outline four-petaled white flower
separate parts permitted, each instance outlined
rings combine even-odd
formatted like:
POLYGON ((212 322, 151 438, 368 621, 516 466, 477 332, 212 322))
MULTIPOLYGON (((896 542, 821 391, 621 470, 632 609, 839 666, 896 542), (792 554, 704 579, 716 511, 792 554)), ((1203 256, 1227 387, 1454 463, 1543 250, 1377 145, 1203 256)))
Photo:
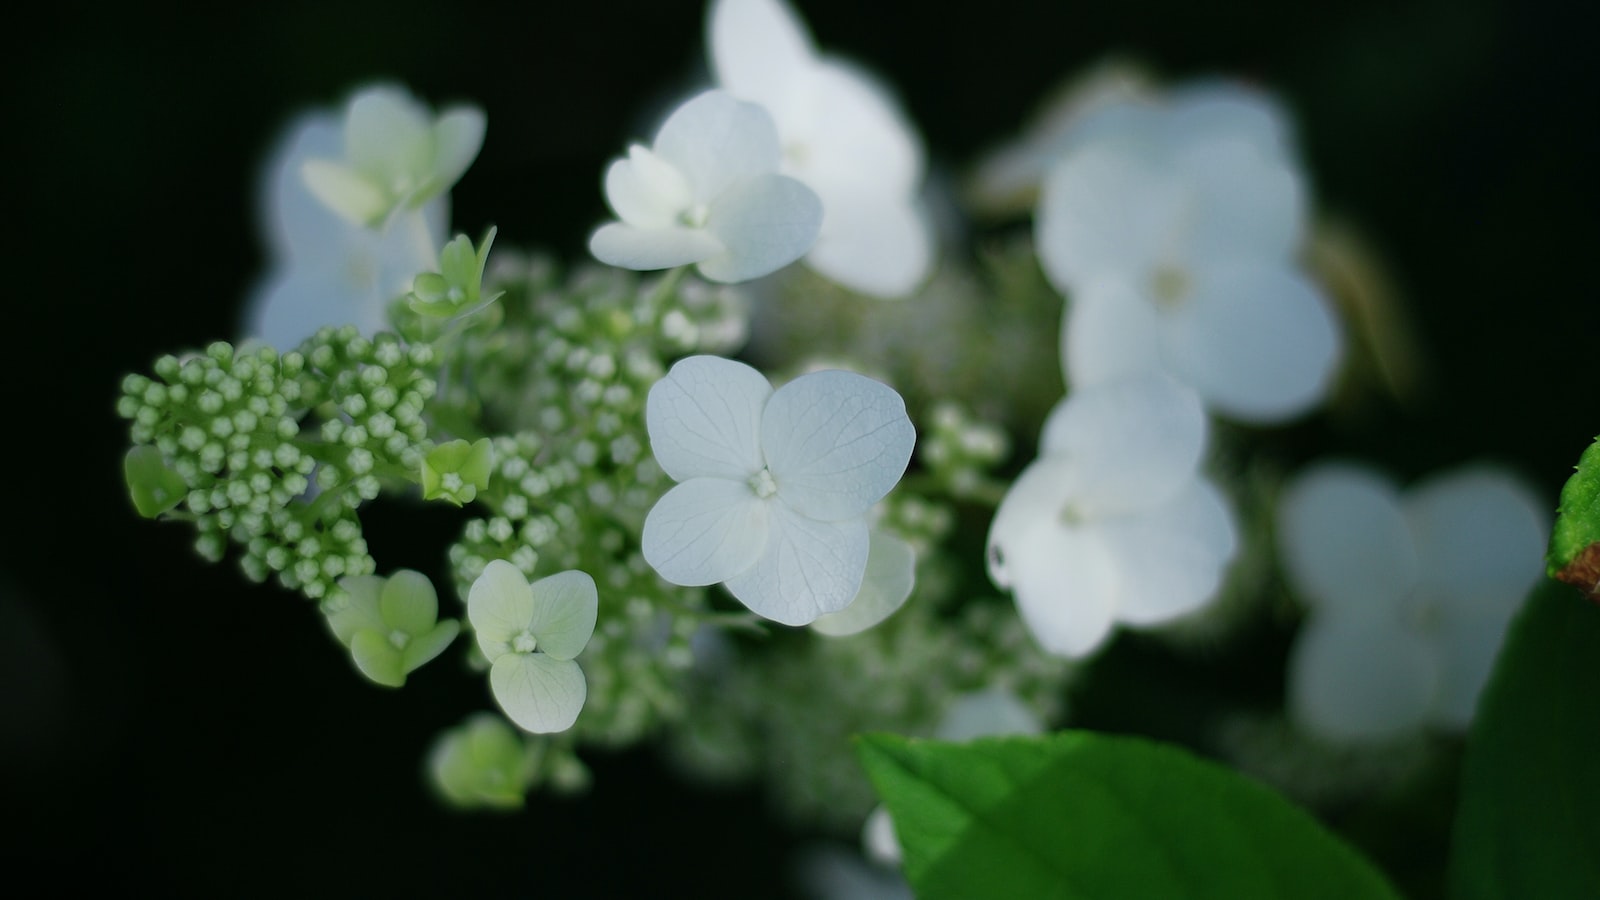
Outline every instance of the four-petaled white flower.
POLYGON ((1476 465, 1435 476, 1400 495, 1389 480, 1365 467, 1326 463, 1302 474, 1286 491, 1279 511, 1279 541, 1286 572, 1310 611, 1289 661, 1288 699, 1291 715, 1306 729, 1334 740, 1380 740, 1428 725, 1459 730, 1467 727, 1509 621, 1539 576, 1546 537, 1546 512, 1525 487, 1502 471, 1476 465))
POLYGON ((818 272, 856 291, 893 298, 911 293, 925 278, 934 254, 931 227, 917 200, 924 166, 920 140, 887 91, 860 70, 836 59, 818 55, 802 22, 782 0, 714 0, 708 22, 708 46, 717 83, 738 97, 761 104, 773 116, 783 147, 783 171, 805 183, 820 196, 823 208, 821 232, 805 261, 818 272))
POLYGON ((356 93, 346 107, 342 130, 342 152, 333 158, 312 158, 303 163, 301 173, 312 194, 351 223, 374 228, 399 209, 415 209, 450 189, 476 158, 484 138, 485 118, 481 110, 471 106, 452 106, 435 119, 425 107, 399 87, 380 85, 356 93))
POLYGON ((621 221, 605 224, 590 237, 590 250, 599 261, 624 268, 646 270, 697 264, 702 276, 717 282, 740 282, 766 275, 803 256, 814 244, 823 215, 817 195, 799 181, 778 173, 781 151, 771 116, 759 106, 738 100, 724 91, 707 91, 682 104, 662 125, 651 148, 633 145, 626 158, 615 160, 606 171, 605 186, 608 203, 621 221))
POLYGON ((314 197, 300 173, 307 161, 339 154, 340 119, 328 111, 305 115, 292 124, 264 167, 261 192, 262 228, 274 267, 246 300, 243 329, 245 338, 258 338, 282 350, 291 349, 325 325, 355 324, 367 336, 388 326, 387 304, 409 290, 416 274, 436 267, 438 245, 447 227, 448 197, 442 193, 415 210, 399 210, 376 229, 353 224, 314 197))
POLYGON ((1255 95, 1212 88, 1174 95, 1164 106, 1118 104, 1086 117, 1073 144, 1048 174, 1035 223, 1040 262, 1055 286, 1072 298, 1062 335, 1063 370, 1073 386, 1117 380, 1141 371, 1160 370, 1197 389, 1207 405, 1228 416, 1256 422, 1282 421, 1310 409, 1327 391, 1340 355, 1340 336, 1323 295, 1295 262, 1306 227, 1306 189, 1290 153, 1281 113, 1255 95))
POLYGON ((846 607, 861 590, 869 557, 868 511, 898 482, 908 463, 916 436, 899 395, 889 387, 861 375, 834 370, 806 374, 774 391, 765 377, 747 365, 715 357, 695 356, 680 361, 648 392, 647 427, 656 461, 678 483, 652 508, 643 526, 642 554, 665 580, 682 586, 724 582, 733 595, 758 615, 784 624, 801 625, 846 607))
POLYGON ((491 664, 490 682, 496 700, 510 719, 526 731, 537 733, 562 732, 573 725, 585 701, 587 688, 583 672, 574 658, 586 647, 596 624, 598 601, 594 580, 583 571, 571 570, 547 576, 530 585, 518 567, 503 560, 490 561, 468 592, 468 614, 482 652, 491 664))
POLYGON ((1054 409, 1044 424, 1039 455, 1012 484, 996 513, 988 538, 989 572, 996 585, 1013 590, 1023 620, 1041 646, 1052 653, 1078 657, 1098 647, 1116 621, 1137 625, 1155 624, 1195 610, 1213 596, 1237 547, 1232 519, 1217 488, 1196 473, 1205 444, 1206 417, 1194 392, 1160 375, 1077 390, 1054 409))

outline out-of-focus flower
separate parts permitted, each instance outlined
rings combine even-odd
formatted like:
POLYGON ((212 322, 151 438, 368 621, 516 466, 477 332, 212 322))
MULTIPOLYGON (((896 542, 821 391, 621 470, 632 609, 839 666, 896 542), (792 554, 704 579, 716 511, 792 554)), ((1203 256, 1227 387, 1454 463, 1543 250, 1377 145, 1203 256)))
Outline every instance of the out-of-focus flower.
POLYGON ((1012 484, 996 513, 988 538, 989 575, 997 585, 1013 590, 1021 616, 1040 645, 1059 655, 1082 656, 1099 646, 1115 622, 1152 625, 1194 611, 1213 596, 1236 549, 1235 525, 1217 488, 1196 473, 1206 440, 1206 418, 1194 392, 1162 376, 1158 375, 1077 390, 1054 409, 1044 425, 1039 455, 1012 484))
POLYGON ((817 53, 802 21, 782 0, 714 0, 708 20, 708 43, 714 75, 721 86, 741 98, 759 103, 772 114, 783 148, 783 172, 801 180, 821 197, 823 212, 821 231, 805 262, 814 269, 853 290, 886 298, 908 295, 924 280, 934 255, 931 225, 916 201, 923 174, 923 152, 919 138, 887 91, 864 72, 839 60, 817 53))
POLYGON ((613 161, 605 176, 606 199, 621 221, 605 224, 590 237, 590 250, 599 261, 624 268, 646 270, 696 264, 703 277, 720 282, 743 282, 772 272, 803 256, 815 242, 823 213, 816 195, 801 182, 778 173, 781 150, 771 117, 760 106, 738 100, 727 92, 712 90, 696 96, 675 110, 661 127, 651 148, 633 144, 627 157, 613 161))
POLYGON ((1326 392, 1340 356, 1340 335, 1324 297, 1295 261, 1305 233, 1306 189, 1288 150, 1287 127, 1276 109, 1255 94, 1213 88, 1179 94, 1163 105, 1109 105, 1080 123, 1078 136, 1047 176, 1035 224, 1039 258, 1053 284, 1072 299, 1061 338, 1064 372, 1073 386, 1113 381, 1154 367, 1196 388, 1208 406, 1231 417, 1258 422, 1282 421, 1312 408, 1326 392))
POLYGON ((522 739, 502 718, 491 713, 477 713, 455 728, 441 733, 428 756, 428 769, 434 786, 448 803, 463 808, 517 809, 522 807, 534 775, 534 761, 522 739))
POLYGON ((400 687, 408 674, 438 656, 459 634, 459 623, 453 619, 437 622, 437 595, 428 577, 414 571, 401 569, 388 578, 376 576, 351 576, 338 581, 348 596, 326 609, 327 621, 336 638, 350 650, 357 668, 373 682, 390 687, 400 687))
POLYGON ((481 148, 487 123, 481 109, 463 105, 449 108, 436 118, 403 88, 391 85, 377 85, 357 92, 346 105, 342 122, 340 152, 335 155, 317 155, 302 162, 300 173, 313 196, 350 223, 370 228, 379 226, 397 210, 417 208, 448 191, 472 163, 481 148))
POLYGON ((550 575, 530 585, 517 566, 503 560, 490 561, 468 592, 468 615, 477 636, 478 646, 490 664, 490 683, 497 702, 514 723, 532 733, 562 732, 573 725, 587 697, 587 683, 575 658, 588 643, 597 621, 598 599, 594 580, 583 571, 571 570, 550 575))
POLYGON ((1467 727, 1508 623, 1540 573, 1546 532, 1542 507, 1525 487, 1503 471, 1476 465, 1437 475, 1400 495, 1392 483, 1371 469, 1345 464, 1324 464, 1302 474, 1286 491, 1279 512, 1279 543, 1287 572, 1310 613, 1290 655, 1289 712, 1306 729, 1331 739, 1356 741, 1388 738, 1428 725, 1457 730, 1467 727))
POLYGON ((695 356, 680 361, 648 392, 647 426, 656 460, 678 484, 653 507, 644 523, 641 546, 644 557, 666 581, 681 585, 725 584, 733 595, 758 615, 784 624, 803 625, 844 608, 861 592, 869 558, 868 510, 898 482, 909 461, 916 435, 898 394, 878 381, 835 369, 807 374, 774 391, 765 377, 747 365, 715 357, 695 356))
POLYGON ((267 162, 262 183, 262 224, 272 268, 246 301, 243 327, 244 337, 261 339, 281 350, 291 349, 325 325, 355 324, 366 336, 388 327, 387 305, 407 293, 416 274, 434 269, 448 218, 448 197, 440 193, 417 209, 400 209, 373 229, 351 223, 314 197, 300 173, 307 161, 339 154, 341 120, 329 112, 307 114, 294 122, 267 162))

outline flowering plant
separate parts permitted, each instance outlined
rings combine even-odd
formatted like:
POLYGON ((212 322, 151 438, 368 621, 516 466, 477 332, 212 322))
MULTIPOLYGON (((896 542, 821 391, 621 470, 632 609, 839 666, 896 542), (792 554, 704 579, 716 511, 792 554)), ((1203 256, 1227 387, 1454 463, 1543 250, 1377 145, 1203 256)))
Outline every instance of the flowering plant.
MULTIPOLYGON (((761 777, 783 813, 819 833, 852 834, 885 801, 898 850, 874 884, 904 876, 923 896, 962 895, 986 872, 1012 871, 1016 896, 1095 876, 1131 895, 1195 883, 1221 895, 1261 895, 1273 866, 1291 866, 1340 896, 1387 895, 1386 876, 1290 801, 1324 814, 1447 767, 1468 727, 1476 748, 1513 746, 1490 711, 1512 708, 1527 651, 1501 650, 1515 606, 1538 581, 1541 499, 1500 476, 1502 502, 1407 518, 1419 560, 1441 545, 1439 520, 1462 526, 1473 553, 1430 573, 1492 572, 1495 608, 1442 648, 1382 658, 1416 676, 1405 716, 1374 707, 1372 684, 1326 672, 1386 672, 1360 657, 1372 643, 1337 641, 1339 588, 1362 583, 1373 521, 1408 517, 1392 502, 1368 521, 1338 503, 1305 502, 1268 429, 1321 413, 1341 376, 1358 401, 1395 358, 1393 336, 1351 305, 1316 253, 1323 238, 1287 111, 1264 91, 1239 84, 1146 86, 1065 118, 1031 180, 1033 225, 980 257, 952 249, 919 135, 885 83, 833 55, 777 0, 719 0, 706 21, 712 79, 637 131, 624 156, 595 162, 595 195, 616 221, 573 223, 594 258, 568 266, 515 248, 515 234, 450 237, 448 193, 493 138, 475 106, 433 110, 393 83, 355 89, 340 112, 305 120, 270 164, 272 273, 235 340, 164 358, 124 379, 118 407, 132 441, 123 469, 136 512, 192 526, 198 552, 316 602, 360 674, 405 698, 466 670, 476 685, 430 745, 411 748, 443 802, 465 809, 547 808, 599 781, 587 767, 607 750, 656 743, 687 773, 761 777), (1261 626, 1296 631, 1286 706, 1232 698, 1212 706, 1198 735, 1133 728, 1166 744, 1127 742, 1091 731, 1095 685, 1117 682, 1116 648, 1146 647, 1182 661, 1251 653, 1249 634, 1261 626), (1172 871, 1114 865, 1095 853, 1009 866, 993 845, 1080 841, 1134 821, 1140 857, 1177 859, 1172 871), (380 522, 414 503, 452 525, 441 552, 406 557, 384 549, 380 522), (1177 799, 1166 807, 1083 803, 1057 817, 1027 802, 1054 792, 1146 795, 1159 783, 1177 799), (1012 712, 996 729, 946 729, 974 695, 1012 712), (865 731, 978 740, 962 746, 869 737, 854 758, 847 736, 865 731), (1324 728, 1327 709, 1382 713, 1382 727, 1324 728), (1203 797, 1238 814, 1239 830, 1214 828, 1203 797), (1534 520, 1510 541, 1476 518, 1534 520), (1510 668, 1475 706, 1497 652, 1510 668), (1269 793, 1189 751, 1269 781, 1269 793), (1222 852, 1226 844, 1260 846, 1254 862, 1222 852)), ((1499 808, 1467 782, 1461 834, 1499 808)), ((1396 568, 1384 586, 1403 596, 1411 573, 1396 568)))

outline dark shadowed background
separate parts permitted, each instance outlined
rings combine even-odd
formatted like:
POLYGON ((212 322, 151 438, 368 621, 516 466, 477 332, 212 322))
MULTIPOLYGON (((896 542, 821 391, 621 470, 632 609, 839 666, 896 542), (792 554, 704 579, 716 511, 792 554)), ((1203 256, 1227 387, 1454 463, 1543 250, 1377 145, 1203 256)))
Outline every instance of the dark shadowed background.
MULTIPOLYGON (((759 791, 708 791, 677 779, 647 751, 591 757, 597 786, 585 801, 537 799, 521 815, 469 817, 439 810, 419 775, 430 736, 488 699, 480 681, 440 663, 419 672, 403 693, 382 692, 356 677, 312 606, 277 588, 250 586, 232 566, 202 566, 183 527, 138 520, 120 481, 127 432, 112 410, 122 372, 147 369, 155 356, 234 336, 240 300, 265 266, 256 230, 255 179, 266 148, 297 109, 338 104, 356 83, 393 77, 433 103, 470 98, 488 112, 487 145, 454 194, 453 226, 474 235, 496 223, 502 241, 577 256, 603 211, 601 168, 701 75, 701 4, 642 0, 597 4, 387 1, 150 11, 149 5, 41 4, 32 29, 12 29, 5 61, 9 324, 5 499, 10 512, 0 568, 0 814, 23 836, 0 849, 6 879, 44 878, 43 889, 148 888, 161 895, 780 896, 800 834, 775 822, 759 791)), ((959 177, 980 150, 1015 132, 1040 97, 1063 76, 1115 52, 1137 55, 1169 75, 1234 74, 1276 89, 1297 113, 1303 150, 1321 205, 1359 226, 1389 262, 1433 366, 1433 390, 1419 412, 1379 405, 1358 422, 1300 424, 1284 444, 1295 454, 1334 452, 1381 461, 1403 478, 1475 458, 1513 463, 1551 499, 1600 422, 1591 386, 1600 313, 1595 295, 1597 103, 1591 41, 1576 4, 1465 2, 1270 4, 1240 0, 1073 3, 812 0, 801 7, 822 46, 865 62, 896 88, 926 138, 935 173, 959 177)), ((391 523, 367 517, 375 556, 443 546, 458 520, 397 506, 391 523)))

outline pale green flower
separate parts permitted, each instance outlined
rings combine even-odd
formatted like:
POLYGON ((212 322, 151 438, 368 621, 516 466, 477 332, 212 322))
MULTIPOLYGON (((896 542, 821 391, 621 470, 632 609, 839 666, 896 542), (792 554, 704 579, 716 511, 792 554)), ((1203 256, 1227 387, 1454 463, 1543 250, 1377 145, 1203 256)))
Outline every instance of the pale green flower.
POLYGON ((599 599, 593 579, 583 571, 571 570, 548 576, 530 585, 515 565, 502 559, 489 562, 468 593, 468 615, 477 635, 477 644, 490 664, 490 683, 497 702, 515 724, 531 733, 563 732, 574 723, 587 697, 587 683, 575 658, 587 644, 595 628, 599 599))
POLYGON ((369 679, 383 686, 400 687, 408 674, 438 656, 459 634, 459 623, 454 619, 437 622, 437 595, 428 577, 412 570, 399 570, 388 578, 369 576, 345 577, 338 582, 348 596, 325 610, 330 628, 338 640, 350 650, 357 668, 369 679))

